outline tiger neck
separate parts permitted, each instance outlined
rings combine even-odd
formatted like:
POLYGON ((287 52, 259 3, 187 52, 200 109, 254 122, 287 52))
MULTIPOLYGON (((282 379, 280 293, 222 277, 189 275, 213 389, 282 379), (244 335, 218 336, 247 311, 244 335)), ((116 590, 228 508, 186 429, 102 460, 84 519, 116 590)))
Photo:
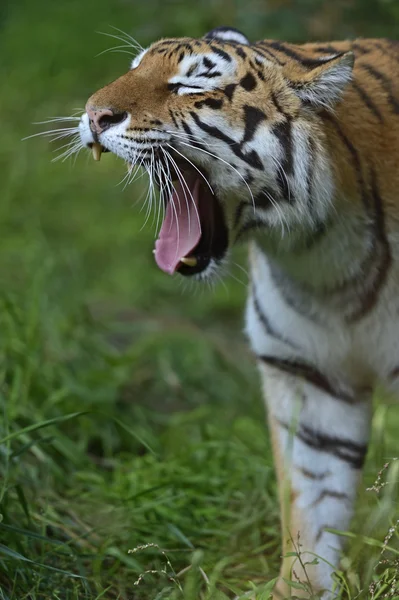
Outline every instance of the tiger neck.
POLYGON ((331 216, 318 230, 293 242, 289 238, 278 245, 272 244, 265 233, 259 234, 256 240, 258 249, 265 255, 271 267, 275 273, 291 282, 291 284, 315 296, 324 295, 327 290, 349 285, 357 282, 362 276, 366 277, 369 270, 379 269, 378 263, 384 253, 380 248, 380 242, 376 236, 376 232, 372 226, 367 220, 367 216, 356 210, 348 210, 342 214, 337 209, 331 216))
POLYGON ((392 259, 388 233, 390 217, 384 207, 376 170, 373 166, 377 161, 370 161, 370 150, 365 141, 355 147, 350 141, 350 129, 345 122, 345 131, 340 120, 327 112, 323 115, 320 142, 326 161, 332 168, 325 173, 320 173, 319 180, 326 180, 333 175, 335 181, 329 200, 320 196, 320 189, 315 189, 311 204, 315 211, 318 206, 327 206, 326 212, 321 216, 318 228, 311 226, 306 217, 283 236, 277 232, 259 232, 257 241, 275 272, 295 286, 316 297, 321 296, 324 302, 329 290, 350 289, 356 294, 363 293, 364 286, 379 286, 389 269, 392 259), (343 148, 341 153, 334 152, 335 147, 343 148))

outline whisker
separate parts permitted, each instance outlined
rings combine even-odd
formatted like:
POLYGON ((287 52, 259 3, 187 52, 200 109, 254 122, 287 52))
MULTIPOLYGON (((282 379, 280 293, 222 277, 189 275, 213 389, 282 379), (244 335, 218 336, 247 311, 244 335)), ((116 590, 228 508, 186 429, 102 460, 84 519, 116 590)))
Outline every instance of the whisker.
POLYGON ((249 280, 249 274, 248 272, 243 266, 236 262, 232 263, 244 272, 243 273, 248 277, 249 280))
POLYGON ((283 167, 276 157, 271 156, 271 158, 278 170, 283 176, 286 182, 287 187, 288 191, 288 201, 290 201, 291 197, 290 183, 283 167))
MULTIPOLYGON (((179 248, 180 234, 179 221, 175 204, 173 197, 173 195, 171 195, 169 199, 176 221, 177 229, 177 244, 175 258, 177 257, 177 253, 179 248)), ((183 181, 185 184, 185 181, 180 172, 176 171, 177 174, 183 190, 184 190, 184 188, 183 181)), ((161 147, 162 153, 166 154, 166 158, 170 160, 173 164, 173 160, 167 152, 166 150, 161 147)))
POLYGON ((100 31, 97 31, 98 34, 115 39, 127 45, 137 52, 137 51, 141 51, 143 50, 142 46, 136 43, 132 43, 129 38, 129 36, 126 38, 112 34, 100 31))
POLYGON ((199 215, 197 207, 190 189, 180 169, 170 153, 163 149, 169 159, 172 163, 177 174, 180 182, 181 182, 183 191, 185 198, 189 219, 189 233, 191 229, 191 218, 188 203, 187 195, 185 189, 186 188, 189 194, 191 199, 194 206, 196 215, 200 229, 201 229, 201 224, 199 215))
POLYGON ((131 56, 135 56, 136 54, 137 53, 126 50, 121 49, 123 48, 127 48, 129 46, 122 46, 118 47, 114 47, 107 49, 104 50, 95 55, 95 59, 96 58, 107 53, 123 53, 127 54, 131 56))
POLYGON ((57 117, 49 118, 46 120, 37 122, 33 122, 34 125, 49 124, 54 122, 71 121, 79 121, 81 117, 75 116, 69 116, 67 117, 57 117))
POLYGON ((70 128, 63 128, 55 129, 47 131, 39 132, 22 138, 22 141, 26 141, 26 140, 41 136, 45 137, 47 136, 56 135, 60 137, 66 137, 66 136, 78 133, 79 130, 78 127, 72 127, 70 128))
MULTIPOLYGON (((172 162, 178 176, 179 180, 182 184, 182 189, 184 194, 189 220, 188 224, 189 228, 189 234, 191 230, 191 217, 189 209, 187 196, 186 192, 186 188, 190 196, 196 211, 199 224, 200 224, 199 217, 196 205, 192 194, 181 171, 173 158, 170 153, 164 150, 168 159, 172 162), (181 176, 180 178, 179 173, 181 176)), ((181 211, 181 206, 180 209, 181 211)))
POLYGON ((158 231, 159 219, 161 215, 161 210, 165 215, 166 209, 166 204, 173 194, 174 189, 172 177, 171 172, 169 166, 168 156, 168 152, 165 150, 164 155, 166 159, 166 163, 164 165, 161 161, 159 164, 161 168, 161 171, 165 176, 164 184, 161 188, 160 201, 158 205, 157 218, 157 223, 156 227, 158 231), (165 201, 164 198, 165 189, 166 189, 167 197, 165 201))
POLYGON ((225 164, 238 174, 246 186, 249 192, 252 201, 254 212, 255 214, 256 207, 254 198, 251 190, 248 184, 245 180, 245 179, 239 171, 229 163, 225 160, 210 152, 201 148, 197 148, 185 142, 180 142, 180 143, 193 149, 205 153, 203 154, 207 154, 212 157, 215 158, 225 164))
MULTIPOLYGON (((183 132, 178 132, 167 130, 161 130, 159 129, 155 131, 157 131, 161 133, 166 133, 173 136, 177 138, 181 138, 187 142, 188 141, 196 142, 197 140, 194 135, 185 133, 183 132)), ((212 144, 206 142, 206 146, 211 148, 222 147, 222 142, 216 142, 212 144)))
POLYGON ((51 162, 56 162, 60 160, 63 162, 71 156, 76 153, 79 153, 82 148, 84 147, 79 140, 79 141, 75 143, 75 145, 68 149, 63 153, 57 157, 53 158, 51 162))
POLYGON ((273 197, 268 190, 263 190, 263 192, 266 196, 275 209, 280 221, 280 223, 282 230, 282 238, 285 234, 285 227, 286 225, 288 232, 290 228, 287 218, 278 203, 273 197))
POLYGON ((123 35, 142 51, 144 49, 142 45, 134 38, 129 34, 123 30, 117 27, 113 26, 110 27, 115 30, 120 32, 123 35))
POLYGON ((53 150, 54 153, 59 151, 65 148, 70 147, 75 144, 78 143, 78 139, 76 137, 73 140, 53 150))
POLYGON ((215 195, 214 191, 210 184, 208 180, 205 176, 195 164, 181 153, 175 148, 169 144, 165 144, 178 154, 190 164, 201 176, 204 179, 212 194, 215 195))

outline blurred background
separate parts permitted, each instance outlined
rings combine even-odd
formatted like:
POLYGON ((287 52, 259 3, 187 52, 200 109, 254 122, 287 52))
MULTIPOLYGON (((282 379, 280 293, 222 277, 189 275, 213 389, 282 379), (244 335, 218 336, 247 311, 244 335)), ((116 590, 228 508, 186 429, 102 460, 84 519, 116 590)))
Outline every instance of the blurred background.
MULTIPOLYGON (((44 137, 22 139, 54 126, 33 124, 53 117, 80 114, 90 94, 128 69, 130 50, 102 52, 122 43, 118 27, 144 46, 162 36, 200 36, 219 24, 240 28, 250 39, 275 38, 296 42, 372 36, 397 37, 399 25, 398 0, 210 0, 201 2, 109 0, 11 0, 2 0, 0 7, 0 191, 0 411, 0 599, 147 598, 229 598, 275 576, 279 558, 279 529, 275 482, 256 371, 241 331, 247 277, 245 248, 236 252, 230 276, 213 288, 193 286, 159 271, 153 259, 154 225, 141 209, 146 180, 124 188, 124 164, 108 154, 97 164, 86 151, 67 161, 53 162, 65 140, 52 144, 44 137)), ((372 481, 385 459, 395 453, 395 419, 392 408, 377 401, 373 449, 368 462, 366 480, 372 481)), ((381 506, 376 494, 365 493, 359 510, 364 531, 376 536, 375 527, 388 527, 393 514, 386 508, 371 520, 369 508, 381 506)), ((369 581, 375 574, 375 550, 366 554, 364 542, 355 547, 346 567, 353 567, 351 582, 356 588, 359 559, 369 581)))

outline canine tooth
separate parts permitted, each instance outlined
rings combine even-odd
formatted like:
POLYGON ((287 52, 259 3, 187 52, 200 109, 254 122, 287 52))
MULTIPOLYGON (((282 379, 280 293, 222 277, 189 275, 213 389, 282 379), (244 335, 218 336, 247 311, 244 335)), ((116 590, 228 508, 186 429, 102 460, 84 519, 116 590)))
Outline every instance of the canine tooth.
POLYGON ((100 143, 95 142, 92 146, 92 151, 93 157, 95 161, 99 161, 101 157, 102 151, 102 147, 100 143))
POLYGON ((197 265, 197 259, 194 257, 182 257, 181 259, 180 257, 180 262, 181 262, 187 265, 187 266, 194 267, 197 265))

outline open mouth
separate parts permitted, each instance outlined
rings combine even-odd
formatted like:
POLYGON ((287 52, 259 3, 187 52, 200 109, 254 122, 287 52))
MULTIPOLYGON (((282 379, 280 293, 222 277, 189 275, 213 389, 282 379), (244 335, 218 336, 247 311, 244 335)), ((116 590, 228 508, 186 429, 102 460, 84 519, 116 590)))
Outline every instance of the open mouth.
MULTIPOLYGON (((220 202, 208 184, 206 176, 199 171, 176 159, 180 173, 179 177, 170 164, 164 172, 170 173, 173 181, 173 188, 165 203, 165 215, 155 247, 154 253, 156 262, 159 268, 170 275, 176 272, 186 276, 198 274, 206 270, 212 261, 217 263, 224 257, 228 246, 228 231, 225 220, 223 209, 220 202)), ((90 146, 95 160, 100 160, 101 154, 109 151, 98 142, 93 142, 90 146)), ((165 186, 166 181, 157 181, 158 185, 165 190, 170 189, 170 185, 165 186)))
POLYGON ((222 259, 226 252, 228 245, 228 231, 225 221, 223 209, 218 199, 199 172, 185 165, 181 169, 181 176, 173 182, 173 190, 166 202, 165 215, 158 238, 155 245, 155 260, 160 269, 170 274, 178 272, 185 276, 198 274, 205 270, 212 261, 218 262, 222 259))

